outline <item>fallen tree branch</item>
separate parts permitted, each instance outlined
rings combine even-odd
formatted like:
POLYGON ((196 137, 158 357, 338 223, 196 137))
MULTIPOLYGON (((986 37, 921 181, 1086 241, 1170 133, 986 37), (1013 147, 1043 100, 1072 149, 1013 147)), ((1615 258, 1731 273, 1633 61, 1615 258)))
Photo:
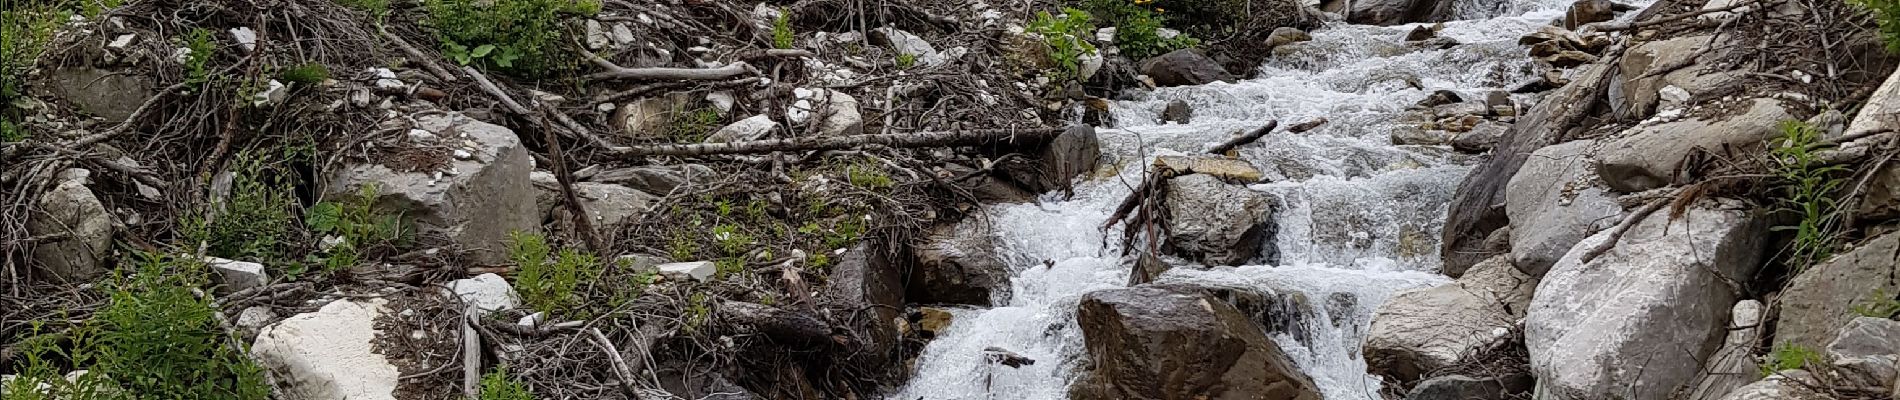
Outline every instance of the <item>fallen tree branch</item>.
POLYGON ((736 301, 724 301, 719 310, 724 317, 738 324, 750 326, 769 337, 773 338, 779 342, 801 346, 807 346, 830 342, 837 343, 842 339, 833 337, 831 325, 811 314, 760 304, 736 301))
POLYGON ((594 63, 607 71, 587 75, 585 79, 594 80, 623 79, 628 80, 723 80, 754 72, 750 65, 744 62, 735 62, 718 68, 625 68, 589 52, 583 54, 594 63))
MULTIPOLYGON (((1151 176, 1147 179, 1119 204, 1109 220, 1100 227, 1105 231, 1122 220, 1140 204, 1158 181, 1151 176)), ((1272 120, 1262 127, 1251 132, 1231 139, 1209 150, 1208 153, 1218 155, 1256 141, 1268 134, 1278 126, 1278 120, 1272 120)), ((1304 133, 1327 123, 1329 120, 1325 118, 1316 119, 1291 126, 1287 129, 1287 133, 1304 133)), ((1163 180, 1172 176, 1167 173, 1153 175, 1170 175, 1161 177, 1163 180)))
POLYGON ((381 24, 377 24, 377 31, 397 47, 433 74, 447 82, 457 82, 458 78, 436 63, 434 57, 430 57, 400 37, 390 32, 381 24))
POLYGON ((1706 9, 1643 21, 1630 23, 1621 23, 1607 22, 1588 25, 1598 32, 1611 32, 1645 28, 1661 25, 1680 20, 1698 16, 1723 12, 1727 12, 1746 7, 1754 6, 1759 4, 1769 6, 1775 4, 1764 4, 1760 1, 1749 1, 1743 3, 1712 9, 1706 9))
POLYGON ((1240 146, 1255 142, 1277 128, 1278 124, 1278 120, 1270 120, 1266 125, 1249 133, 1235 137, 1208 150, 1207 153, 1212 154, 1224 154, 1240 146))
POLYGON ((642 96, 652 93, 688 88, 703 89, 720 89, 754 85, 761 81, 761 77, 748 77, 726 82, 702 83, 697 86, 692 82, 665 82, 650 84, 599 96, 594 99, 596 104, 614 102, 630 98, 642 96))
POLYGON ((641 399, 640 392, 635 383, 638 377, 627 364, 624 358, 614 344, 602 333, 596 327, 584 329, 596 343, 607 355, 621 381, 623 388, 636 400, 641 399))
MULTIPOLYGON (((1054 137, 1067 130, 1060 128, 1042 128, 1038 129, 983 129, 952 131, 891 134, 869 134, 842 136, 810 137, 717 143, 648 145, 628 147, 614 151, 613 155, 619 157, 662 156, 696 156, 738 154, 754 154, 787 151, 807 151, 840 150, 869 145, 880 145, 895 148, 966 146, 1021 140, 1040 140, 1054 137)), ((1071 129, 1093 129, 1080 126, 1071 129)))

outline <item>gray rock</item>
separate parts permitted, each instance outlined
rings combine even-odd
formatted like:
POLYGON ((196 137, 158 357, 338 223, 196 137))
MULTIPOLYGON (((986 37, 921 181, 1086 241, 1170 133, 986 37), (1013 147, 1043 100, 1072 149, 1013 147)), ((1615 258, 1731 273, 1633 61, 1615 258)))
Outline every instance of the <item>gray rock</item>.
POLYGON ((1187 102, 1183 100, 1176 99, 1171 101, 1166 104, 1160 115, 1162 123, 1174 122, 1172 123, 1186 124, 1190 123, 1193 111, 1187 102))
POLYGON ((704 165, 696 164, 685 164, 683 165, 655 165, 620 168, 602 171, 589 178, 590 181, 623 185, 632 189, 656 195, 664 195, 671 192, 678 187, 695 181, 704 182, 712 178, 717 173, 712 169, 704 165))
POLYGON ((696 261, 661 264, 654 267, 662 276, 669 276, 675 279, 689 278, 695 281, 703 282, 711 279, 718 271, 716 263, 708 261, 696 261))
POLYGON ((1614 4, 1609 0, 1575 0, 1565 15, 1564 24, 1566 29, 1575 30, 1585 24, 1614 20, 1614 4))
POLYGON ((231 260, 213 257, 206 257, 205 264, 217 273, 219 284, 217 293, 225 294, 266 285, 270 279, 263 265, 258 263, 231 260))
POLYGON ((155 94, 153 83, 147 75, 135 72, 113 71, 87 67, 58 69, 50 72, 48 87, 53 93, 88 114, 103 118, 110 123, 120 122, 131 116, 142 103, 155 94))
POLYGON ((1900 116, 1900 74, 1890 74, 1886 80, 1879 86, 1846 127, 1846 132, 1862 132, 1883 129, 1891 129, 1900 127, 1900 120, 1896 120, 1895 116, 1900 116))
POLYGON ((1509 130, 1509 124, 1502 123, 1486 120, 1472 127, 1468 131, 1455 134, 1449 144, 1456 150, 1469 153, 1483 153, 1492 150, 1509 130))
POLYGON ((1744 386, 1757 380, 1761 370, 1758 359, 1754 355, 1763 315, 1763 305, 1757 300, 1741 300, 1732 307, 1729 330, 1721 346, 1706 362, 1689 395, 1679 399, 1686 400, 1718 400, 1744 386))
POLYGON ((511 285, 504 279, 498 275, 491 273, 486 273, 470 278, 459 279, 449 283, 449 291, 464 304, 468 306, 468 312, 479 317, 491 312, 516 308, 521 306, 521 301, 519 296, 511 285))
POLYGON ((1515 108, 1516 104, 1508 92, 1500 90, 1491 90, 1486 92, 1485 103, 1486 106, 1494 109, 1498 107, 1510 107, 1515 108))
POLYGON ((1347 21, 1354 24, 1365 24, 1386 26, 1417 22, 1441 22, 1449 19, 1454 1, 1440 0, 1363 0, 1352 2, 1347 15, 1347 21))
POLYGON ((1514 394, 1530 392, 1533 383, 1530 377, 1525 375, 1518 375, 1502 377, 1475 377, 1463 375, 1447 375, 1421 381, 1404 399, 1408 400, 1502 400, 1518 398, 1514 394))
POLYGON ((1775 374, 1753 383, 1738 388, 1727 395, 1723 400, 1828 400, 1835 398, 1832 396, 1816 392, 1812 388, 1823 387, 1813 376, 1805 371, 1797 370, 1791 370, 1775 374))
POLYGON ((1462 97, 1456 91, 1448 90, 1435 90, 1416 104, 1421 107, 1433 108, 1444 105, 1459 103, 1464 101, 1462 97))
POLYGON ((1786 289, 1781 293, 1779 317, 1774 335, 1776 344, 1789 343, 1811 349, 1823 349, 1835 335, 1836 329, 1849 323, 1858 315, 1852 308, 1867 303, 1880 293, 1890 296, 1900 292, 1900 266, 1897 266, 1895 254, 1900 253, 1900 233, 1889 233, 1866 242, 1829 260, 1810 267, 1790 280, 1786 289))
POLYGON ((823 118, 817 122, 816 133, 820 136, 830 136, 853 135, 862 133, 863 121, 858 102, 855 98, 841 91, 826 89, 811 89, 799 88, 793 90, 796 100, 788 107, 786 115, 794 126, 805 126, 813 118, 823 118))
POLYGON ((996 253, 996 245, 989 230, 981 219, 971 218, 960 222, 933 227, 911 248, 917 259, 917 267, 910 273, 907 288, 907 299, 917 303, 942 303, 990 306, 996 294, 1007 294, 1010 270, 996 253))
POLYGON ((1094 170, 1100 157, 1100 141, 1093 128, 1084 124, 1071 127, 1038 150, 1029 150, 1040 154, 1040 160, 1018 160, 1000 167, 1010 180, 1031 193, 1043 193, 1059 189, 1067 191, 1071 188, 1074 179, 1094 170))
POLYGON ((1260 256, 1261 245, 1271 239, 1275 230, 1270 219, 1274 206, 1273 199, 1264 193, 1252 190, 1240 185, 1230 185, 1206 174, 1193 174, 1169 179, 1166 197, 1166 205, 1171 215, 1168 244, 1180 255, 1208 265, 1238 265, 1260 256))
POLYGON ((272 321, 276 319, 277 315, 273 312, 270 306, 260 306, 248 307, 242 310, 239 314, 236 321, 237 326, 246 330, 253 332, 264 327, 272 321))
POLYGON ((1746 110, 1714 120, 1690 119, 1653 125, 1638 126, 1607 142, 1598 153, 1597 173, 1609 187, 1620 192, 1638 192, 1674 184, 1680 168, 1685 159, 1694 151, 1720 151, 1719 149, 1749 146, 1780 135, 1779 122, 1793 118, 1777 99, 1754 99, 1746 110))
MULTIPOLYGON (((590 224, 598 231, 604 234, 610 234, 620 231, 623 227, 639 222, 641 216, 660 198, 656 195, 619 185, 590 182, 579 182, 574 185, 576 195, 589 217, 590 224)), ((571 229, 571 218, 557 218, 556 225, 562 229, 571 229)), ((557 189, 556 196, 560 196, 557 189)))
POLYGON ((1452 142, 1456 134, 1442 130, 1430 130, 1418 127, 1405 126, 1392 130, 1390 141, 1395 145, 1408 145, 1429 146, 1444 145, 1452 142))
POLYGON ((1313 382, 1264 333, 1232 306, 1201 293, 1146 287, 1094 291, 1084 295, 1077 314, 1093 369, 1071 389, 1071 398, 1080 400, 1141 398, 1150 399, 1183 399, 1198 398, 1228 400, 1259 399, 1320 400, 1320 396, 1313 382))
POLYGON ((902 273, 914 269, 909 260, 878 250, 884 248, 881 243, 868 240, 861 242, 839 258, 820 294, 819 303, 831 310, 847 310, 862 317, 850 320, 843 328, 849 331, 858 346, 849 361, 863 365, 885 365, 897 359, 901 338, 893 322, 902 317, 905 300, 902 273))
POLYGON ((1525 336, 1533 373, 1538 379, 1540 398, 1589 398, 1607 393, 1624 393, 1628 398, 1661 399, 1685 384, 1692 384, 1703 359, 1715 351, 1724 336, 1729 307, 1737 297, 1725 280, 1750 278, 1760 265, 1767 220, 1755 212, 1715 209, 1708 205, 1691 206, 1681 218, 1672 220, 1670 213, 1655 213, 1628 230, 1614 246, 1589 262, 1581 260, 1587 250, 1610 238, 1611 232, 1600 233, 1583 241, 1552 268, 1539 285, 1525 321, 1525 336))
POLYGON ((768 115, 758 115, 734 122, 718 130, 706 138, 705 143, 716 143, 740 141, 757 140, 765 137, 775 130, 779 129, 779 123, 772 120, 768 115))
POLYGON ((1546 147, 1535 151, 1508 183, 1506 189, 1506 212, 1513 226, 1510 255, 1516 267, 1533 276, 1541 276, 1595 227, 1611 226, 1620 221, 1623 210, 1611 195, 1597 185, 1592 172, 1590 153, 1595 141, 1581 140, 1546 147))
MULTIPOLYGON (((971 193, 979 202, 992 203, 1026 203, 1034 200, 1037 195, 991 174, 980 174, 973 177, 951 183, 971 193)), ((945 163, 940 177, 945 178, 962 177, 978 171, 975 167, 952 163, 945 163)))
POLYGON ((377 352, 375 341, 380 332, 375 323, 376 319, 390 313, 383 299, 333 301, 315 312, 293 316, 266 327, 259 334, 250 352, 261 366, 273 371, 280 391, 289 399, 332 399, 393 400, 400 372, 385 356, 377 352))
POLYGON ((643 98, 619 105, 610 118, 610 125, 616 127, 625 135, 636 138, 646 138, 665 137, 665 131, 670 129, 676 113, 683 111, 689 99, 683 92, 671 95, 643 98))
POLYGON ((1834 340, 1829 343, 1825 350, 1828 359, 1833 361, 1834 371, 1844 379, 1846 386, 1861 387, 1885 387, 1895 381, 1896 375, 1900 375, 1900 323, 1900 322, 1884 318, 1858 317, 1839 330, 1834 340))
POLYGON ((1237 79, 1214 60, 1193 49, 1182 49, 1144 60, 1140 64, 1139 68, 1141 73, 1151 78, 1157 86, 1163 87, 1205 84, 1220 81, 1233 81, 1237 79))
POLYGON ((104 262, 110 251, 118 220, 104 206, 88 186, 90 172, 82 169, 72 169, 58 174, 60 182, 40 197, 37 210, 28 216, 26 228, 33 235, 67 235, 63 238, 34 245, 33 255, 41 275, 55 280, 74 283, 89 282, 103 275, 109 267, 104 262))
POLYGON ((1274 29, 1268 37, 1266 41, 1266 49, 1270 50, 1285 45, 1300 42, 1310 41, 1312 38, 1308 33, 1297 28, 1289 27, 1280 27, 1274 29))
POLYGON ((1703 46, 1709 44, 1710 35, 1683 36, 1641 43, 1629 49, 1616 63, 1619 70, 1615 84, 1623 95, 1623 101, 1612 101, 1611 105, 1619 117, 1641 120, 1654 115, 1661 97, 1660 92, 1664 87, 1673 85, 1681 88, 1693 96, 1716 91, 1744 78, 1741 71, 1729 71, 1725 69, 1712 69, 1711 65, 1723 59, 1732 52, 1730 43, 1722 42, 1714 43, 1714 50, 1705 51, 1703 46), (1664 68, 1677 68, 1669 71, 1664 68))
POLYGON ((936 66, 946 61, 945 57, 938 52, 928 41, 912 33, 891 27, 880 27, 872 30, 869 36, 872 44, 887 47, 899 54, 908 54, 916 57, 916 61, 925 66, 936 66))
POLYGON ((1423 41, 1429 39, 1436 38, 1438 33, 1437 28, 1440 26, 1428 25, 1420 25, 1411 30, 1403 39, 1404 41, 1411 42, 1423 41))
POLYGON ((402 172, 377 163, 347 165, 332 172, 328 197, 356 196, 364 186, 373 185, 378 196, 374 203, 380 211, 402 216, 412 222, 425 233, 439 235, 468 251, 474 263, 497 264, 506 262, 510 235, 516 232, 539 232, 540 222, 536 212, 537 192, 530 179, 533 161, 514 133, 506 128, 470 119, 457 114, 428 114, 416 116, 417 128, 431 132, 451 143, 473 144, 473 148, 464 149, 471 157, 451 160, 448 172, 428 171, 402 172))
POLYGON ((1513 268, 1507 258, 1500 256, 1475 265, 1457 282, 1435 287, 1401 292, 1379 306, 1373 317, 1363 349, 1369 372, 1389 378, 1396 382, 1418 381, 1425 373, 1462 362, 1468 357, 1501 341, 1523 314, 1537 283, 1536 278, 1525 275, 1513 268))

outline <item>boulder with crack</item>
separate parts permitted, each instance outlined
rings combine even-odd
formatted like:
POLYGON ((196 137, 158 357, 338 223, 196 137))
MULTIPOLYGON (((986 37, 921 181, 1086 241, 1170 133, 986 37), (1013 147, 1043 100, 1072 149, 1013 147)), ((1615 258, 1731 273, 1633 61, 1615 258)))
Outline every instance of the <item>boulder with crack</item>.
POLYGON ((471 119, 456 113, 437 113, 414 116, 418 129, 430 132, 466 156, 450 159, 445 170, 417 171, 402 165, 388 165, 381 161, 349 165, 335 169, 331 176, 328 196, 333 198, 359 195, 368 186, 377 197, 373 201, 378 211, 402 216, 424 232, 444 237, 469 253, 475 263, 500 264, 506 262, 510 235, 515 232, 539 232, 540 226, 536 212, 536 192, 530 180, 534 162, 516 134, 507 128, 471 119))
POLYGON ((1470 356, 1499 343, 1523 315, 1538 279, 1519 272, 1505 256, 1498 256, 1476 265, 1455 283, 1398 293, 1379 307, 1374 315, 1363 351, 1369 372, 1403 383, 1418 381, 1431 371, 1458 364, 1470 356))
MULTIPOLYGON (((1608 139, 1597 153, 1597 173, 1607 186, 1619 192, 1632 193, 1667 186, 1692 177, 1682 172, 1683 163, 1697 152, 1719 153, 1733 149, 1744 149, 1761 144, 1765 140, 1780 136, 1779 123, 1793 118, 1789 110, 1778 100, 1758 98, 1748 101, 1742 111, 1711 119, 1694 118, 1632 128, 1614 139, 1608 139)), ((1759 151, 1746 154, 1763 154, 1759 151)))
MULTIPOLYGON (((1262 245, 1272 238, 1275 230, 1271 218, 1275 202, 1267 194, 1239 185, 1228 184, 1211 175, 1203 174, 1193 174, 1169 179, 1165 202, 1172 219, 1168 221, 1168 246, 1178 254, 1208 265, 1237 265, 1261 256, 1262 245)), ((1268 263, 1275 257, 1267 255, 1268 263)))
POLYGON ((56 238, 34 246, 33 256, 41 274, 54 280, 78 283, 91 281, 105 274, 108 268, 104 261, 109 254, 118 221, 99 200, 90 187, 90 170, 70 169, 57 174, 57 183, 39 198, 37 211, 27 216, 26 227, 29 234, 56 238))
POLYGON ((1591 140, 1580 140, 1546 147, 1535 151, 1507 184, 1505 194, 1507 215, 1513 226, 1510 255, 1514 266, 1533 276, 1541 276, 1569 250, 1595 228, 1611 226, 1619 222, 1623 209, 1608 192, 1597 184, 1592 169, 1593 160, 1590 153, 1596 142, 1591 140))

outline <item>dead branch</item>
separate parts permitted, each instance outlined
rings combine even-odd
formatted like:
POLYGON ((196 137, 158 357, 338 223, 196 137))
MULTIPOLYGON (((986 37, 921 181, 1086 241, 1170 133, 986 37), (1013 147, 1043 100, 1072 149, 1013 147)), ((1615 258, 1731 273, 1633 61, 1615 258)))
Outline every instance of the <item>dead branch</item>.
POLYGON ((1042 128, 1038 129, 982 129, 940 132, 930 132, 891 134, 865 134, 859 135, 795 138, 717 143, 648 145, 627 147, 616 151, 614 155, 621 158, 647 156, 696 156, 738 154, 754 154, 787 151, 809 151, 840 150, 869 145, 880 145, 895 148, 943 147, 950 146, 969 146, 1020 140, 1036 141, 1048 139, 1067 131, 1061 128, 1042 128))
MULTIPOLYGON (((642 96, 652 93, 695 87, 694 82, 661 82, 641 86, 609 94, 602 95, 595 98, 595 104, 619 101, 625 99, 642 96)), ((731 81, 702 84, 704 88, 721 89, 754 85, 761 81, 761 77, 748 77, 731 81)))
MULTIPOLYGON (((1107 222, 1100 228, 1106 230, 1122 220, 1139 205, 1160 181, 1172 177, 1172 173, 1157 173, 1150 176, 1127 197, 1120 203, 1107 222), (1154 177, 1160 176, 1159 180, 1154 177)), ((1277 127, 1278 121, 1273 119, 1264 126, 1249 133, 1231 139, 1209 150, 1209 154, 1222 154, 1260 139, 1277 127)), ((1287 129, 1287 133, 1304 133, 1327 123, 1328 119, 1322 117, 1309 121, 1294 125, 1287 129)))
POLYGON ((593 80, 621 79, 626 80, 676 80, 687 81, 724 80, 755 72, 746 62, 738 62, 715 68, 625 68, 589 52, 583 54, 594 63, 607 71, 587 75, 586 79, 593 80))
POLYGON ((1255 142, 1277 128, 1278 124, 1278 120, 1271 120, 1264 126, 1246 134, 1235 137, 1208 150, 1207 153, 1214 154, 1224 154, 1234 149, 1247 144, 1255 142))
POLYGON ((471 400, 479 399, 479 384, 481 377, 481 343, 480 336, 472 325, 471 321, 463 320, 460 327, 463 345, 463 390, 465 397, 471 400))
MULTIPOLYGON (((595 254, 610 254, 605 244, 592 224, 592 216, 587 213, 574 188, 574 180, 571 169, 567 165, 565 157, 559 138, 553 130, 543 129, 548 148, 553 170, 559 184, 567 206, 572 212, 572 220, 576 229, 595 254)), ((552 114, 561 115, 556 112, 552 114)))
POLYGON ((596 328, 585 329, 592 340, 606 352, 624 388, 631 397, 637 400, 641 398, 640 391, 635 385, 638 377, 627 364, 624 358, 614 344, 602 333, 596 328))
POLYGON ((1633 213, 1612 229, 1606 238, 1581 255, 1580 263, 1587 263, 1611 249, 1620 239, 1624 235, 1640 222, 1666 205, 1671 203, 1673 195, 1653 200, 1642 208, 1633 213))
POLYGON ((458 78, 437 64, 434 57, 430 57, 400 37, 391 33, 382 24, 377 24, 377 31, 397 47, 439 78, 447 82, 457 82, 458 78))

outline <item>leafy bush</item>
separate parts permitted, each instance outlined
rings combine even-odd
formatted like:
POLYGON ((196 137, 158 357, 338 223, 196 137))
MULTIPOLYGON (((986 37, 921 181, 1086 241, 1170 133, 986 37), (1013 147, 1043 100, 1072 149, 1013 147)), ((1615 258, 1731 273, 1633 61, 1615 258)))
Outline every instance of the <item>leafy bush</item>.
POLYGON ((315 204, 305 212, 305 222, 312 233, 334 235, 339 239, 320 254, 311 254, 311 261, 322 266, 325 273, 356 265, 369 249, 381 246, 393 246, 405 241, 411 230, 406 227, 399 215, 388 214, 374 208, 378 190, 375 185, 365 185, 355 197, 339 201, 326 201, 315 204))
POLYGON ((214 40, 212 31, 202 28, 194 28, 188 31, 183 39, 185 46, 189 51, 183 64, 185 69, 187 85, 195 89, 210 81, 214 77, 210 77, 209 63, 216 50, 216 44, 214 40))
POLYGON ((241 352, 217 323, 209 300, 193 293, 191 288, 206 285, 208 272, 200 261, 139 253, 134 275, 116 277, 104 284, 110 301, 87 321, 59 336, 39 335, 22 342, 22 376, 1 390, 6 400, 73 399, 81 400, 135 398, 154 399, 214 399, 261 400, 269 397, 262 370, 241 352), (73 368, 90 370, 86 377, 69 382, 59 375, 54 359, 68 362, 73 368), (53 386, 51 396, 29 389, 41 382, 53 386), (63 349, 59 344, 62 339, 72 347, 63 349))
POLYGON ((300 209, 289 172, 270 162, 270 156, 255 150, 239 152, 234 161, 230 194, 221 204, 208 204, 184 220, 182 231, 194 244, 203 243, 209 255, 226 258, 267 262, 285 261, 298 238, 296 210, 300 209))
POLYGON ((282 79, 289 82, 305 84, 313 84, 321 82, 329 78, 329 71, 324 65, 316 63, 307 63, 285 69, 280 75, 282 79))
POLYGON ((1086 4, 1095 16, 1115 27, 1115 43, 1125 55, 1137 60, 1167 53, 1175 50, 1197 46, 1201 42, 1184 32, 1164 39, 1160 34, 1160 29, 1165 26, 1167 20, 1162 14, 1166 9, 1147 7, 1153 0, 1088 0, 1086 4))
POLYGON ((535 400, 526 384, 515 380, 510 377, 505 366, 483 375, 481 380, 479 400, 535 400))
POLYGON ((704 141, 706 137, 720 128, 723 117, 717 108, 709 107, 703 107, 689 110, 682 107, 675 109, 671 117, 672 132, 671 139, 680 143, 694 143, 704 141))
POLYGON ((1878 25, 1881 38, 1887 43, 1888 50, 1892 52, 1900 52, 1900 0, 1847 0, 1851 3, 1869 9, 1874 15, 1878 25))
POLYGON ((1064 8, 1061 17, 1054 16, 1045 11, 1039 11, 1026 30, 1042 36, 1044 43, 1050 51, 1050 57, 1055 63, 1058 69, 1054 77, 1058 80, 1066 80, 1078 77, 1082 63, 1082 57, 1096 52, 1096 48, 1085 39, 1095 30, 1090 21, 1091 17, 1087 12, 1073 8, 1064 8))
POLYGON ((1831 255, 1837 239, 1839 209, 1836 200, 1832 197, 1845 181, 1840 176, 1846 167, 1838 165, 1829 165, 1819 158, 1821 131, 1801 121, 1784 121, 1779 125, 1784 137, 1772 147, 1770 168, 1783 184, 1784 195, 1778 201, 1777 211, 1796 214, 1800 219, 1798 225, 1774 227, 1779 231, 1793 231, 1795 236, 1787 263, 1798 271, 1831 255))
POLYGON ((430 23, 434 28, 447 56, 464 65, 485 65, 526 77, 548 76, 555 69, 574 58, 567 47, 569 15, 592 15, 600 10, 600 2, 594 0, 426 0, 430 23))
POLYGON ((62 11, 51 2, 43 0, 24 0, 16 3, 12 2, 0 10, 0 31, 0 51, 0 106, 10 102, 24 94, 26 78, 54 32, 69 13, 62 11))
POLYGON ((581 299, 575 295, 583 281, 597 278, 603 271, 601 263, 592 255, 572 249, 563 249, 550 260, 551 249, 542 235, 516 232, 511 237, 510 255, 517 267, 515 286, 526 304, 536 311, 553 313, 568 311, 577 306, 581 299))
POLYGON ((775 18, 773 24, 773 43, 775 48, 780 49, 789 49, 793 48, 795 39, 795 33, 790 26, 790 13, 784 10, 780 10, 778 17, 775 18))
POLYGON ((1764 356, 1761 365, 1761 372, 1764 377, 1783 370, 1800 369, 1812 363, 1820 363, 1824 360, 1820 354, 1812 349, 1791 343, 1783 343, 1778 345, 1768 354, 1764 356))
POLYGON ((867 189, 888 189, 894 185, 893 179, 882 169, 874 165, 866 163, 857 163, 846 166, 847 181, 854 186, 867 189))
POLYGON ((895 60, 896 66, 901 69, 908 69, 914 66, 917 60, 917 55, 906 53, 896 53, 895 60))

